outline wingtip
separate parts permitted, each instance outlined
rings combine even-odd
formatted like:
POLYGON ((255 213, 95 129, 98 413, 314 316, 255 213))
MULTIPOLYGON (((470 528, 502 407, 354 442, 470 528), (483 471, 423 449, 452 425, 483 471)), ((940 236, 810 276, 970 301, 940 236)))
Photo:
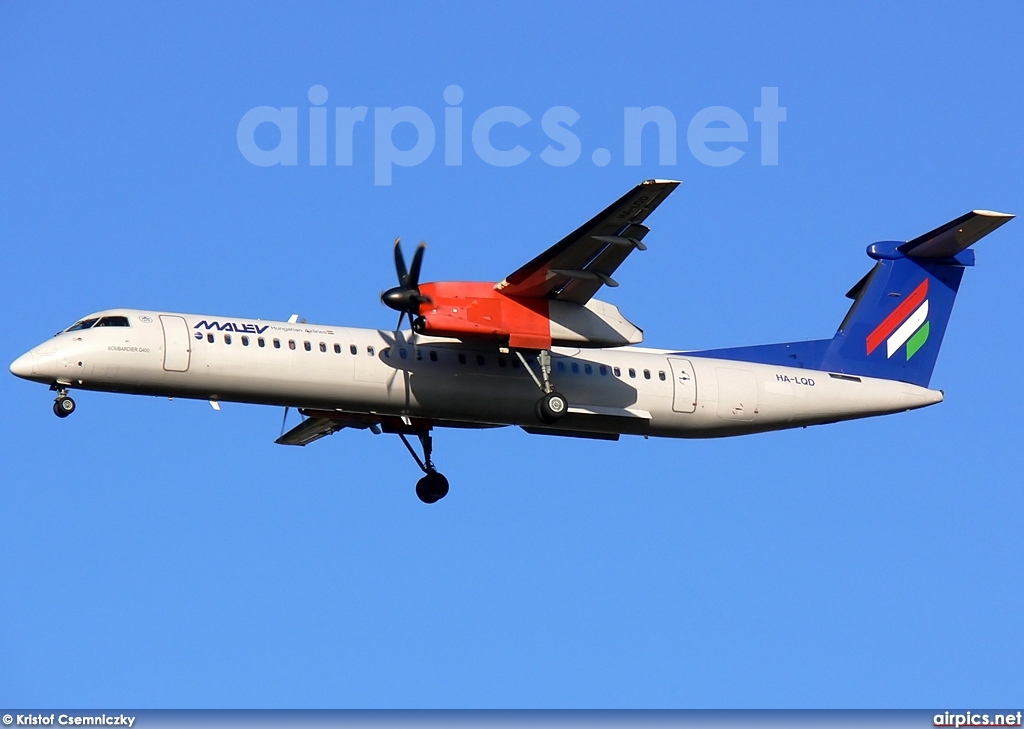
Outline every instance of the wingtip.
POLYGON ((647 185, 665 185, 669 184, 676 185, 682 184, 682 181, 677 180, 665 179, 649 179, 640 184, 647 185))

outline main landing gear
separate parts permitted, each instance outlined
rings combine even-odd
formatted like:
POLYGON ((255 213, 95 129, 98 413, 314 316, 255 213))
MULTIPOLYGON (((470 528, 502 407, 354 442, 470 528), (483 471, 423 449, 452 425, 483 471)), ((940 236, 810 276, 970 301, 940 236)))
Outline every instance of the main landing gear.
POLYGON ((551 358, 549 350, 539 350, 536 358, 541 374, 541 379, 537 377, 533 369, 519 350, 515 350, 516 355, 529 373, 543 394, 540 400, 535 404, 535 414, 540 421, 547 424, 553 424, 567 413, 569 405, 567 399, 555 390, 551 380, 551 358))
POLYGON ((555 392, 551 392, 545 394, 536 404, 535 409, 537 416, 542 422, 550 424, 555 422, 563 416, 568 409, 568 403, 565 397, 559 393, 555 392))
POLYGON ((75 411, 76 405, 73 399, 67 395, 67 390, 61 387, 58 391, 58 395, 55 400, 53 406, 53 411, 56 416, 60 418, 65 418, 75 411))
POLYGON ((406 437, 404 433, 398 432, 399 436, 411 455, 425 475, 416 483, 416 494, 423 503, 432 504, 445 497, 449 491, 449 483, 446 477, 435 469, 431 459, 432 449, 432 437, 429 430, 418 434, 424 455, 423 460, 419 457, 406 437))

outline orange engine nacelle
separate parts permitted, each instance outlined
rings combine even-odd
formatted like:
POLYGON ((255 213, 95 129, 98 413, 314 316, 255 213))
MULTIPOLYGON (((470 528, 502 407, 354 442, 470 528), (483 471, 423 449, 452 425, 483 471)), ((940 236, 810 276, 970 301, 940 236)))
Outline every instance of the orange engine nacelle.
POLYGON ((420 284, 419 292, 430 299, 431 303, 421 305, 414 327, 416 331, 425 334, 460 338, 475 337, 505 341, 512 347, 527 349, 549 349, 552 344, 549 304, 546 299, 523 299, 506 296, 495 290, 493 282, 437 282, 420 284))

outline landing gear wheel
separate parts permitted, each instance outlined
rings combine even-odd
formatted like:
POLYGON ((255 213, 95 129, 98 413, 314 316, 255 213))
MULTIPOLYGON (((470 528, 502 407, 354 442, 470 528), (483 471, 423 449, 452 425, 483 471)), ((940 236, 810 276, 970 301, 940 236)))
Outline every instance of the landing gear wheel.
POLYGON ((76 407, 74 400, 67 396, 61 395, 55 401, 53 407, 54 412, 57 417, 64 418, 73 413, 76 407))
POLYGON ((565 415, 568 410, 568 403, 565 397, 559 393, 555 392, 551 392, 544 395, 538 402, 536 406, 536 411, 538 418, 545 423, 552 424, 565 415))
POLYGON ((416 483, 416 493, 418 497, 423 503, 430 504, 435 503, 446 496, 449 490, 449 483, 445 476, 436 471, 430 471, 416 483))
POLYGON ((445 497, 449 491, 449 483, 446 477, 437 471, 432 462, 432 439, 429 429, 417 434, 423 448, 424 458, 420 458, 409 442, 404 433, 398 432, 399 437, 419 467, 426 474, 416 484, 416 494, 423 503, 432 504, 445 497))

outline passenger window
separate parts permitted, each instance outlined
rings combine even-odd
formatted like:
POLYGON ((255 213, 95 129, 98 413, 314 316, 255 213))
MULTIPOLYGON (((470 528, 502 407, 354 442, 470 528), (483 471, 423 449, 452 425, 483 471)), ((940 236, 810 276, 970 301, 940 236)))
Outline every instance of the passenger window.
POLYGON ((659 380, 664 381, 666 380, 666 375, 664 371, 659 371, 659 380))
POLYGON ((304 341, 304 347, 305 351, 311 351, 312 347, 311 348, 311 343, 308 341, 304 341))
POLYGON ((327 352, 327 347, 325 343, 320 341, 319 346, 321 352, 327 352))
POLYGON ((460 364, 466 364, 466 355, 463 353, 459 353, 458 356, 458 360, 460 364))
POLYGON ((574 362, 571 365, 571 369, 574 374, 578 374, 579 372, 579 367, 578 363, 574 362))
POLYGON ((274 340, 273 338, 273 344, 274 348, 280 349, 281 347, 281 342, 279 339, 275 338, 274 340))
POLYGON ((241 342, 243 346, 249 346, 250 341, 248 337, 244 335, 241 338, 241 342))
POLYGON ((296 342, 293 340, 289 340, 288 345, 290 350, 295 350, 296 348, 296 342))
POLYGON ((438 360, 438 356, 436 351, 431 350, 429 354, 429 357, 432 362, 437 362, 438 360))
POLYGON ((349 350, 350 348, 350 352, 353 356, 358 354, 358 350, 356 344, 351 344, 349 350))
POLYGON ((584 368, 585 374, 589 375, 592 374, 592 366, 589 364, 585 364, 584 368))
POLYGON ((334 351, 336 354, 340 354, 342 350, 340 344, 336 343, 334 345, 334 351))
POLYGON ((650 378, 651 380, 651 374, 649 370, 645 369, 643 372, 644 374, 644 378, 649 380, 650 378))
POLYGON ((636 376, 636 372, 634 368, 629 368, 628 373, 630 378, 635 378, 636 376))
POLYGON ((399 354, 401 359, 406 359, 408 354, 406 349, 404 348, 400 348, 399 350, 399 354))
POLYGON ((207 336, 207 341, 210 343, 214 343, 215 339, 214 340, 214 336, 212 333, 208 333, 207 336))
POLYGON ((485 359, 483 355, 478 354, 476 357, 476 361, 478 365, 483 366, 485 363, 485 359))
POLYGON ((605 376, 608 374, 608 370, 606 366, 600 364, 599 369, 600 375, 605 376))
POLYGON ((566 368, 564 362, 559 361, 557 364, 557 371, 561 372, 565 372, 566 368))
POLYGON ((232 342, 232 338, 230 334, 225 334, 224 337, 224 343, 230 345, 232 342))
POLYGON ((265 340, 263 337, 259 337, 257 341, 259 347, 261 347, 261 348, 265 347, 265 340))
POLYGON ((621 370, 618 366, 613 368, 613 373, 616 377, 620 377, 621 375, 621 370))
POLYGON ((367 354, 372 357, 375 355, 375 350, 373 346, 367 346, 367 354))
POLYGON ((128 318, 124 316, 108 316, 100 319, 95 325, 95 327, 128 327, 129 323, 128 318))
POLYGON ((416 360, 421 361, 423 358, 423 352, 421 349, 417 348, 415 351, 416 355, 416 360))
POLYGON ((391 349, 392 348, 388 347, 381 350, 382 355, 386 358, 390 359, 391 355, 391 349))

